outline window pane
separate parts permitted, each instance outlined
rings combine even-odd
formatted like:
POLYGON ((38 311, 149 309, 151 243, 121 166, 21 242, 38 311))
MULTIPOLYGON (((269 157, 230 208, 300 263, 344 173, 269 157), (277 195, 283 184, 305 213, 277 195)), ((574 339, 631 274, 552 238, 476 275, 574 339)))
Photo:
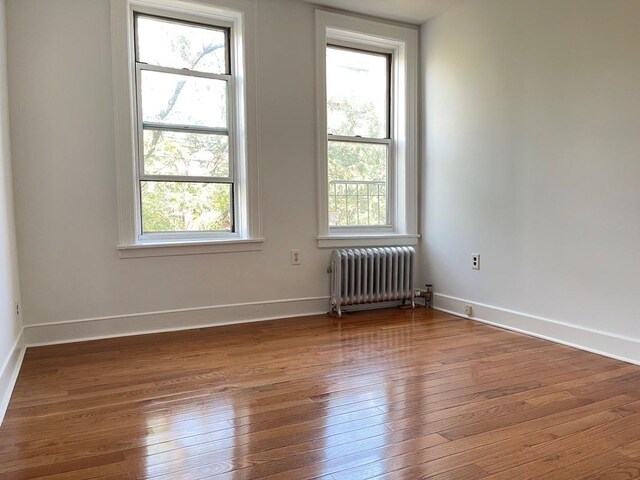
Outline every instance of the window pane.
POLYGON ((364 53, 352 50, 327 47, 327 111, 328 133, 336 135, 384 138, 388 137, 388 56, 384 55, 364 53))
POLYGON ((141 76, 143 121, 147 122, 225 128, 227 124, 227 82, 223 80, 195 77, 142 70, 141 76))
POLYGON ((145 174, 162 175, 229 177, 229 162, 228 136, 222 135, 153 130, 144 130, 144 170, 145 174))
POLYGON ((143 233, 219 231, 232 232, 232 184, 141 181, 142 218, 143 233))
POLYGON ((376 144, 328 141, 329 221, 330 226, 371 226, 388 224, 386 187, 387 181, 387 146, 376 144))
POLYGON ((180 69, 185 68, 210 73, 223 74, 227 73, 226 31, 195 25, 175 22, 146 16, 137 16, 138 61, 149 64, 180 69))

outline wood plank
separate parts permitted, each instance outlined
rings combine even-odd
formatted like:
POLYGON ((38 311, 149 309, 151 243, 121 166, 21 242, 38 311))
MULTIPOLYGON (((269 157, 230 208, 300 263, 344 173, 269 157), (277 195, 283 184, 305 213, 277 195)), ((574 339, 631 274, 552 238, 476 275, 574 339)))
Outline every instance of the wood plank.
POLYGON ((629 461, 623 462, 613 467, 608 468, 597 473, 586 476, 583 477, 583 480, 632 480, 640 478, 640 461, 629 461))

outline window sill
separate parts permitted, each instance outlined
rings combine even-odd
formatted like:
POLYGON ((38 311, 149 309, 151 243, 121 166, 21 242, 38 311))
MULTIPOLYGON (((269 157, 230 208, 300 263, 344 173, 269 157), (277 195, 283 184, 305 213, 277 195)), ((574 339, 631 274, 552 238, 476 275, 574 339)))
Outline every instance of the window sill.
POLYGON ((365 234, 361 235, 339 235, 323 236, 317 237, 318 248, 366 247, 397 246, 412 246, 417 245, 420 235, 416 234, 365 234))
POLYGON ((118 250, 120 258, 130 258, 153 257, 184 255, 192 255, 226 253, 256 251, 261 251, 263 248, 264 238, 255 238, 251 239, 244 239, 216 240, 182 242, 161 242, 126 245, 119 245, 118 250))

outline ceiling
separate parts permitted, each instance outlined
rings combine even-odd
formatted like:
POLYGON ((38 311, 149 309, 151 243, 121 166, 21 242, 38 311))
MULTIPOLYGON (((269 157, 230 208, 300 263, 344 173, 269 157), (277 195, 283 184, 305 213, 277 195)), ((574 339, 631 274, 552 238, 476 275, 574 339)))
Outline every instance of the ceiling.
POLYGON ((421 24, 461 0, 301 0, 307 3, 347 10, 363 14, 370 15, 413 24, 421 24))

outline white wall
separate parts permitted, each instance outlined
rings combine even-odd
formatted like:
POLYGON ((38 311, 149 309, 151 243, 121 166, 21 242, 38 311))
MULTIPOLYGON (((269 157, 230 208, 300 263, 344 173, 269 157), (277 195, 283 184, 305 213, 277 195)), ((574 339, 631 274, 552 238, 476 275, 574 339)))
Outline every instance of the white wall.
POLYGON ((22 328, 20 322, 20 318, 16 314, 15 302, 20 300, 13 205, 11 160, 10 151, 7 88, 5 19, 5 0, 0 0, 0 422, 1 422, 15 377, 16 369, 19 365, 21 350, 18 344, 22 328))
POLYGON ((465 300, 476 305, 477 316, 640 362, 640 315, 637 304, 640 272, 640 2, 627 0, 477 0, 463 2, 423 26, 423 61, 426 96, 426 168, 424 179, 424 250, 426 254, 424 280, 433 281, 440 296, 436 301, 441 307, 460 312, 465 300), (575 338, 595 330, 610 334, 597 340, 575 338), (481 253, 481 271, 472 271, 470 254, 481 253), (580 328, 574 329, 544 320, 561 321, 580 328))
MULTIPOLYGON (((25 322, 29 333, 30 325, 107 316, 268 300, 327 296, 328 288, 327 267, 329 251, 316 248, 315 115, 313 6, 286 0, 259 0, 258 5, 259 33, 259 149, 265 246, 262 252, 127 259, 119 259, 116 247, 118 238, 111 71, 110 8, 107 0, 11 0, 7 4, 16 214, 25 322), (301 249, 302 266, 290 266, 290 249, 301 249)), ((81 336, 108 334, 110 329, 97 324, 69 326, 81 336)), ((291 310, 250 306, 250 316, 285 314, 291 310)), ((154 328, 155 319, 121 319, 124 328, 136 331, 135 321, 144 321, 143 329, 154 328)), ((297 311, 316 311, 327 307, 325 299, 297 305, 297 311)), ((156 327, 169 328, 173 319, 165 317, 156 327)), ((44 341, 48 339, 39 337, 30 340, 44 341)))

